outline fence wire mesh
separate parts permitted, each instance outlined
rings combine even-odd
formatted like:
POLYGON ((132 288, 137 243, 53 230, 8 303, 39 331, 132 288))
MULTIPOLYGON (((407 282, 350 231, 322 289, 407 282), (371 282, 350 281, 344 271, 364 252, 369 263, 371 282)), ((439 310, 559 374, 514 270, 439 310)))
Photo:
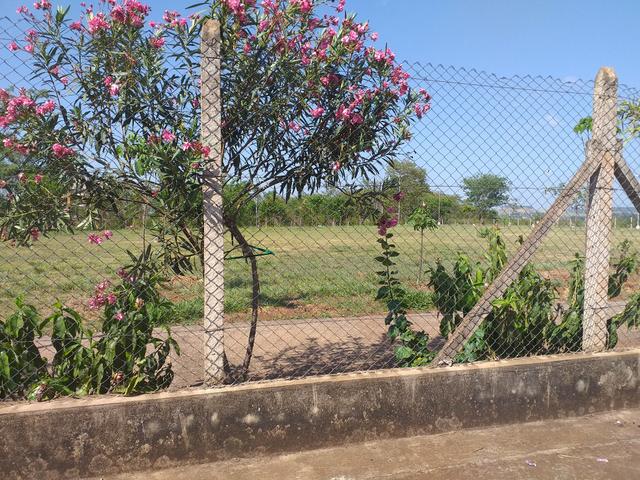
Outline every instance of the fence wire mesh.
MULTIPOLYGON (((353 181, 359 192, 373 192, 382 184, 390 185, 396 195, 365 209, 339 188, 322 188, 287 199, 274 189, 243 202, 236 224, 250 250, 243 251, 234 232, 225 228, 222 245, 215 226, 220 224, 222 190, 214 161, 204 167, 211 191, 205 194, 204 257, 209 266, 186 273, 168 269, 159 291, 170 313, 152 319, 142 345, 136 343, 137 330, 113 338, 104 308, 91 308, 108 302, 104 281, 115 286, 120 280, 117 272, 148 246, 158 245, 153 225, 158 211, 124 197, 122 217, 101 214, 70 231, 50 232, 28 246, 0 242, 0 395, 1 399, 42 398, 48 387, 58 394, 52 379, 65 346, 89 356, 82 348, 96 342, 123 341, 115 355, 142 362, 134 366, 113 367, 102 393, 122 391, 129 374, 152 365, 144 362, 164 345, 168 325, 176 346, 156 371, 173 373, 148 389, 177 389, 213 383, 219 368, 227 369, 225 383, 233 383, 408 366, 577 352, 585 348, 585 329, 591 333, 586 350, 620 349, 640 346, 637 254, 640 244, 640 220, 631 195, 613 178, 613 164, 622 158, 635 173, 640 165, 638 140, 627 138, 620 150, 617 137, 594 120, 594 130, 575 128, 593 115, 594 81, 528 76, 507 78, 464 68, 404 62, 412 91, 427 90, 431 97, 431 110, 412 126, 411 137, 388 165, 367 182, 353 181), (37 322, 53 313, 56 300, 76 311, 89 332, 64 345, 53 323, 19 333, 14 325, 28 321, 29 312, 15 313, 18 296, 40 312, 37 322), (388 291, 380 295, 382 243, 378 218, 387 211, 398 223, 388 230, 391 255, 395 304, 388 291), (562 200, 566 188, 573 189, 566 210, 549 219, 554 203, 562 200), (533 232, 540 237, 537 250, 521 250, 533 232), (259 296, 255 296, 254 262, 259 274, 259 296), (222 246, 225 252, 223 282, 219 260, 222 246), (589 225, 587 213, 605 212, 589 225), (252 323, 252 306, 259 305, 257 323, 252 323), (572 185, 571 180, 579 171, 583 177, 572 185), (605 215, 611 200, 611 222, 605 215), (250 362, 246 351, 254 340, 250 362)), ((216 45, 191 62, 208 61, 203 78, 202 143, 216 153, 225 142, 220 133, 224 104, 212 81, 220 72, 216 45)), ((0 57, 0 85, 12 92, 49 90, 32 73, 28 55, 5 49, 0 57)), ((0 38, 6 43, 24 38, 25 23, 0 18, 0 38)), ((613 101, 613 116, 640 96, 637 90, 620 84, 613 101)), ((0 178, 14 182, 20 166, 5 153, 0 178)), ((9 216, 10 186, 0 191, 0 214, 9 216)), ((59 103, 74 105, 80 98, 71 90, 59 103)), ((202 215, 203 208, 192 208, 183 215, 202 215)), ((246 118, 225 118, 225 122, 248 122, 246 118)), ((338 152, 341 145, 329 145, 328 151, 338 152)), ((79 221, 83 206, 74 206, 79 221)), ((191 115, 201 115, 199 104, 191 115)))

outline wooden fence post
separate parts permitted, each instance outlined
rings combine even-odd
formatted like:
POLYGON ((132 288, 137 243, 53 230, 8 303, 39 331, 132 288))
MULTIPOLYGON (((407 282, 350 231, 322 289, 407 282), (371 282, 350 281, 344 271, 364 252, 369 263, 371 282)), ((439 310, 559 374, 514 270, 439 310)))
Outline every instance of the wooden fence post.
POLYGON ((592 177, 587 221, 585 263, 585 280, 583 330, 582 346, 584 351, 595 352, 604 350, 607 342, 607 321, 609 264, 612 239, 613 191, 614 168, 619 147, 617 137, 617 77, 612 68, 602 67, 596 77, 593 102, 592 145, 591 153, 599 167, 592 177))
POLYGON ((222 155, 221 134, 220 51, 220 26, 217 20, 209 20, 202 26, 201 51, 201 136, 202 144, 210 149, 210 157, 205 160, 203 187, 204 215, 203 261, 204 275, 204 385, 213 385, 221 383, 225 378, 224 366, 225 362, 224 343, 224 228, 223 223, 221 159, 222 155))

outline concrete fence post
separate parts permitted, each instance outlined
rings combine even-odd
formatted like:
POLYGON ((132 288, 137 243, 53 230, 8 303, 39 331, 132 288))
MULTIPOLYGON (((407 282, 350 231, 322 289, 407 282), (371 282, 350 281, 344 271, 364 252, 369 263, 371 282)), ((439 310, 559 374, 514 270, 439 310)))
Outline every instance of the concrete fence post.
POLYGON ((203 241, 204 291, 204 385, 215 385, 223 381, 225 375, 224 368, 224 236, 222 201, 222 177, 221 168, 222 152, 221 129, 220 34, 220 23, 212 19, 203 24, 201 43, 201 134, 202 144, 210 149, 210 155, 204 165, 203 197, 204 205, 204 237, 203 241))
POLYGON ((592 135, 589 152, 594 162, 600 166, 590 179, 589 205, 586 232, 584 308, 582 346, 584 351, 591 352, 603 351, 606 347, 607 337, 607 319, 609 266, 612 240, 613 188, 614 169, 619 146, 617 136, 617 92, 618 80, 612 68, 602 67, 596 77, 594 89, 592 135))

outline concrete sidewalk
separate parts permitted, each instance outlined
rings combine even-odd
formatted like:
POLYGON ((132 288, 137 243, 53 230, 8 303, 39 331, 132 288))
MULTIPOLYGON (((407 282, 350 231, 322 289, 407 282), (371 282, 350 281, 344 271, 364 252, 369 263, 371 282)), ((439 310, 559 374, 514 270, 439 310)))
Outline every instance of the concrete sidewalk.
POLYGON ((271 457, 263 457, 184 467, 168 470, 108 477, 103 480, 276 480, 371 480, 466 479, 475 480, 479 478, 500 479, 623 479, 640 478, 640 410, 624 410, 610 413, 559 420, 513 425, 503 427, 460 431, 446 434, 380 441, 271 457))

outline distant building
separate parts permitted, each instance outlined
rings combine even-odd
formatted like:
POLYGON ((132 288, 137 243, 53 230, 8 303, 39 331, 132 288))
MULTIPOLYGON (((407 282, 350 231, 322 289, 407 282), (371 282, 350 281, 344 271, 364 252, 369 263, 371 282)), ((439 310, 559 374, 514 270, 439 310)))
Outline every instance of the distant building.
POLYGON ((505 217, 515 219, 530 219, 535 217, 540 213, 534 208, 529 206, 513 205, 506 205, 496 208, 497 214, 501 217, 505 217))

